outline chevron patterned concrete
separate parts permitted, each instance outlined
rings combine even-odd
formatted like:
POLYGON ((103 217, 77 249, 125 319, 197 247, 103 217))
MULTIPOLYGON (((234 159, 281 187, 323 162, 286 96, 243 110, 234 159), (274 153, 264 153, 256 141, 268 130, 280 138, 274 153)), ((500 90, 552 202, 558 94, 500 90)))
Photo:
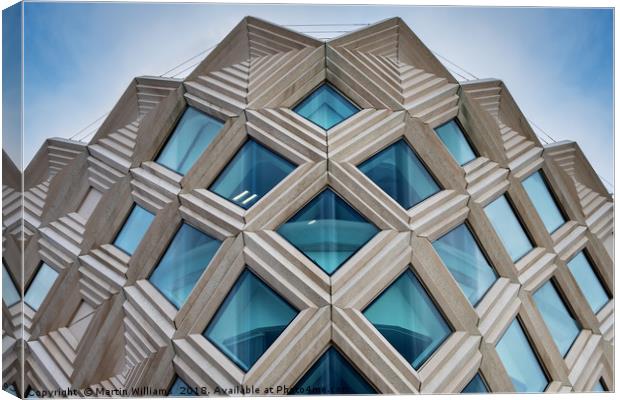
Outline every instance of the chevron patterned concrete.
POLYGON ((29 288, 42 262, 59 274, 37 307, 3 304, 3 383, 13 384, 20 391, 76 388, 75 395, 128 393, 145 387, 167 391, 177 377, 195 387, 215 388, 294 386, 332 345, 379 394, 458 393, 479 373, 493 393, 516 391, 496 347, 512 322, 517 317, 548 379, 547 392, 588 391, 601 382, 609 391, 614 389, 613 200, 575 142, 542 145, 501 80, 482 80, 459 84, 408 27, 397 17, 324 42, 248 16, 183 80, 148 77, 135 78, 88 144, 49 138, 25 171, 22 189, 19 170, 3 154, 3 264, 18 288, 29 288), (202 334, 243 272, 248 269, 299 312, 252 368, 243 370, 202 334), (452 331, 419 368, 415 369, 365 317, 363 311, 405 271, 414 272, 452 331), (327 186, 379 231, 330 276, 276 231, 327 186), (290 161, 294 170, 247 210, 208 189, 249 139, 290 161), (222 243, 179 309, 149 279, 182 223, 187 223, 222 243), (407 210, 357 167, 400 139, 410 146, 438 186, 437 192, 407 210), (462 224, 467 224, 498 277, 476 305, 471 304, 432 243, 462 224), (187 105, 222 121, 224 126, 183 176, 155 162, 187 105), (326 131, 292 110, 325 80, 359 107, 359 112, 326 131), (532 295, 551 280, 581 329, 568 354, 561 355, 532 295), (529 252, 514 262, 484 209, 502 195, 510 201, 533 246, 529 252), (566 222, 550 234, 521 182, 541 170, 566 222), (612 300, 594 313, 568 264, 583 251, 612 300), (135 204, 155 216, 131 256, 113 243, 135 204), (434 130, 456 118, 476 152, 475 160, 460 166, 434 130))

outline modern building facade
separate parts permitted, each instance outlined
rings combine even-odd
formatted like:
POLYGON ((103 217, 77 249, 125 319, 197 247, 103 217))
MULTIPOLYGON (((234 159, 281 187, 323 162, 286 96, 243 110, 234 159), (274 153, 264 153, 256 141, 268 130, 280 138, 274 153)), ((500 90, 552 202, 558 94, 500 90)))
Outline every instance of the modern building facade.
POLYGON ((542 145, 503 83, 494 79, 459 83, 400 19, 394 18, 324 42, 248 16, 183 80, 143 77, 134 79, 89 144, 49 138, 25 171, 23 188, 18 170, 3 156, 3 383, 18 394, 96 396, 188 394, 211 395, 274 394, 515 392, 556 392, 614 390, 613 200, 575 142, 542 145))

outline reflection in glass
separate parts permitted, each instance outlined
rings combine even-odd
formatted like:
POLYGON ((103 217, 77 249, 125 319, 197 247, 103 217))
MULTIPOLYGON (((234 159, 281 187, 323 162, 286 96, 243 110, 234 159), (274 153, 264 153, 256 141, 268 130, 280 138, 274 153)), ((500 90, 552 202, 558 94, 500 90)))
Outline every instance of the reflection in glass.
POLYGON ((328 130, 351 116, 360 110, 336 90, 327 84, 323 84, 292 110, 325 130, 328 130))
POLYGON ((241 148, 220 174, 209 190, 231 201, 245 209, 249 208, 253 205, 295 169, 295 165, 255 141, 250 139, 241 148))
POLYGON ((189 386, 184 380, 177 376, 174 381, 168 392, 169 397, 179 396, 184 397, 197 396, 196 388, 189 386))
POLYGON ((133 208, 125 222, 121 230, 118 234, 114 242, 114 245, 128 254, 132 255, 144 236, 154 218, 153 214, 136 204, 133 208))
POLYGON ((10 307, 14 305, 19 302, 21 297, 19 292, 16 287, 12 278, 3 262, 2 265, 3 270, 2 273, 2 297, 4 302, 7 307, 10 307))
POLYGON ((468 227, 464 224, 462 224, 434 242, 433 245, 438 254, 457 282, 470 302, 474 305, 477 303, 496 280, 496 274, 489 264, 468 227))
POLYGON ((173 304, 178 308, 181 308, 188 296, 220 246, 221 242, 209 236, 184 222, 172 240, 163 256, 149 278, 150 282, 173 304))
POLYGON ((485 393, 489 392, 488 388, 479 372, 478 372, 460 393, 485 393))
POLYGON ((565 223, 565 219, 550 191, 541 172, 537 171, 522 182, 525 189, 533 204, 544 224, 547 231, 551 233, 553 232, 565 223))
POLYGON ((592 392, 607 392, 607 390, 603 384, 603 382, 599 379, 594 385, 591 391, 592 392))
POLYGON ((254 364, 279 336, 298 313, 295 309, 251 272, 247 268, 240 276, 215 315, 203 333, 204 336, 224 353, 244 371, 249 371, 254 364))
POLYGON ((310 369, 297 383, 289 393, 293 395, 315 395, 332 394, 336 395, 361 394, 375 394, 376 392, 372 387, 352 366, 340 353, 336 348, 330 347, 310 369))
POLYGON ((490 221, 501 240, 512 260, 517 261, 531 250, 533 246, 517 217, 513 209, 510 205, 505 195, 503 195, 485 207, 485 212, 490 221))
POLYGON ((451 329, 413 272, 409 268, 393 283, 369 306, 362 312, 365 316, 400 354, 416 369, 420 367, 451 333, 451 329))
POLYGON ((543 392, 549 382, 518 320, 515 318, 496 346, 497 352, 515 388, 516 392, 543 392))
POLYGON ((552 281, 548 281, 533 294, 533 298, 561 354, 565 356, 580 332, 580 328, 577 322, 570 313, 559 294, 552 281))
POLYGON ((405 141, 401 139, 372 157, 358 166, 359 170, 367 176, 384 191, 400 204, 403 208, 408 209, 441 190, 438 185, 411 148, 405 141))
POLYGON ((598 313, 607 303, 610 299, 598 276, 596 274, 592 266, 583 251, 580 252, 567 263, 567 265, 583 294, 587 300, 593 312, 598 313))
POLYGON ((182 175, 186 174, 204 151, 217 135, 223 126, 223 122, 203 113, 192 107, 188 107, 183 114, 165 146, 157 158, 156 162, 182 175))
POLYGON ((278 233, 286 239, 326 272, 331 275, 349 258, 369 241, 378 231, 374 225, 368 222, 356 211, 330 189, 326 189, 312 200, 291 219, 278 228, 278 233))
POLYGON ((34 278, 25 293, 24 302, 34 310, 37 311, 52 287, 58 275, 56 271, 45 263, 42 263, 39 268, 34 278))
POLYGON ((464 165, 476 158, 476 156, 459 125, 456 120, 452 120, 434 129, 437 134, 459 165, 464 165))

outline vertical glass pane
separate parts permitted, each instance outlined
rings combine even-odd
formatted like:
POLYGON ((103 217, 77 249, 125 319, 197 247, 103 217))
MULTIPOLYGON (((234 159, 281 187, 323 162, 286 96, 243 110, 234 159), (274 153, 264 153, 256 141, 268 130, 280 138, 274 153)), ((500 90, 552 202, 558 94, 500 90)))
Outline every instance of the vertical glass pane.
POLYGON ((302 378, 298 382, 289 393, 293 395, 318 395, 331 394, 335 395, 360 394, 375 394, 376 392, 372 387, 351 365, 334 347, 330 347, 302 378))
POLYGON ((523 181, 523 186, 542 220, 549 233, 553 232, 565 223, 565 219, 561 212, 546 183, 542 174, 539 170, 523 181))
POLYGON ((189 171, 195 162, 217 135, 223 126, 223 122, 201 112, 192 107, 188 107, 185 111, 164 147, 157 158, 156 162, 170 169, 183 175, 189 171))
POLYGON ((489 264, 468 227, 464 224, 462 224, 434 242, 433 245, 442 260, 460 286, 466 296, 473 305, 477 303, 496 280, 496 276, 494 271, 489 264))
POLYGON ((246 209, 253 205, 295 169, 295 165, 250 138, 241 148, 221 173, 209 190, 225 198, 246 209))
POLYGON ((130 255, 132 255, 144 236, 154 218, 153 214, 136 204, 126 220, 124 225, 114 241, 114 245, 130 255))
POLYGON ((196 396, 198 395, 195 390, 195 388, 190 387, 184 380, 177 376, 169 390, 168 395, 169 397, 178 396, 185 397, 196 396))
POLYGON ((4 302, 7 307, 11 307, 20 301, 20 294, 16 287, 12 278, 6 268, 6 267, 3 261, 2 266, 3 269, 2 274, 2 297, 4 302))
POLYGON ((416 369, 420 367, 451 333, 452 331, 415 275, 412 270, 408 269, 369 306, 365 310, 363 314, 406 360, 416 369))
POLYGON ((330 275, 334 272, 356 252, 368 242, 378 231, 374 225, 368 222, 357 212, 331 190, 327 189, 313 199, 292 218, 278 229, 278 233, 286 239, 330 275))
POLYGON ((435 130, 441 140, 455 159, 460 165, 464 165, 476 158, 476 156, 470 145, 456 120, 452 120, 436 128, 435 130))
POLYGON ((181 307, 220 246, 221 242, 209 236, 184 222, 177 232, 159 263, 150 276, 149 281, 173 304, 178 308, 181 307))
POLYGON ((577 322, 570 313, 552 282, 548 281, 533 294, 533 298, 561 354, 565 356, 580 332, 580 328, 577 322))
POLYGON ((247 372, 262 355, 280 335, 297 314, 295 309, 251 272, 247 268, 241 275, 213 318, 202 334, 224 353, 243 370, 247 372))
POLYGON ((38 310, 58 276, 59 273, 45 263, 42 263, 39 269, 27 290, 25 293, 24 302, 34 310, 38 310))
POLYGON ((485 207, 485 212, 491 223, 501 240, 512 260, 517 261, 531 250, 533 247, 531 242, 505 196, 503 195, 485 207))
POLYGON ((506 370, 514 385, 516 392, 543 392, 549 382, 518 320, 515 318, 496 346, 498 354, 506 370))
POLYGON ((441 190, 438 185, 409 145, 402 139, 372 157, 358 166, 359 170, 367 176, 384 191, 400 204, 403 208, 408 209, 441 190))
POLYGON ((328 130, 334 126, 348 118, 360 110, 336 90, 327 84, 323 84, 292 110, 307 119, 326 130, 328 130))
POLYGON ((477 373, 474 377, 467 385, 462 391, 462 393, 486 393, 489 391, 485 383, 480 374, 481 373, 477 373))
POLYGON ((567 265, 572 274, 594 313, 596 313, 604 307, 610 299, 606 291, 585 254, 584 254, 583 250, 567 263, 567 265))

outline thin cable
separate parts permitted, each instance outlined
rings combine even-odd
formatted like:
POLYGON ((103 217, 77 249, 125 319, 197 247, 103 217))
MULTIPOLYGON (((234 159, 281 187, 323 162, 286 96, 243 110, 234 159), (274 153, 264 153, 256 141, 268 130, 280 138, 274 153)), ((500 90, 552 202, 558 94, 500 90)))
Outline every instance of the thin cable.
POLYGON ((71 140, 72 140, 81 133, 88 129, 90 127, 98 121, 107 116, 111 111, 109 111, 107 112, 83 128, 81 129, 68 139, 71 140))
POLYGON ((178 76, 184 72, 198 65, 201 61, 198 62, 193 64, 187 67, 173 75, 172 74, 172 78, 174 78, 178 76))
POLYGON ((347 33, 351 31, 349 30, 324 30, 320 31, 301 31, 299 32, 305 34, 324 33, 347 33))
POLYGON ((194 59, 214 48, 217 45, 214 45, 204 50, 185 60, 179 64, 168 70, 160 75, 158 76, 162 77, 166 75, 185 64, 194 59))
POLYGON ((443 59, 454 66, 455 66, 464 72, 470 75, 475 79, 479 79, 477 76, 468 71, 461 67, 457 64, 453 62, 445 57, 434 51, 430 51, 434 54, 439 57, 443 59))
POLYGON ((470 79, 464 76, 458 72, 446 66, 447 69, 451 72, 457 75, 462 78, 466 81, 469 81, 470 79))
POLYGON ((350 23, 348 24, 298 24, 282 25, 285 27, 307 27, 326 26, 367 26, 371 24, 369 23, 350 23))
POLYGON ((533 121, 526 117, 526 120, 536 128, 542 132, 553 142, 557 142, 558 141, 548 134, 533 121))

